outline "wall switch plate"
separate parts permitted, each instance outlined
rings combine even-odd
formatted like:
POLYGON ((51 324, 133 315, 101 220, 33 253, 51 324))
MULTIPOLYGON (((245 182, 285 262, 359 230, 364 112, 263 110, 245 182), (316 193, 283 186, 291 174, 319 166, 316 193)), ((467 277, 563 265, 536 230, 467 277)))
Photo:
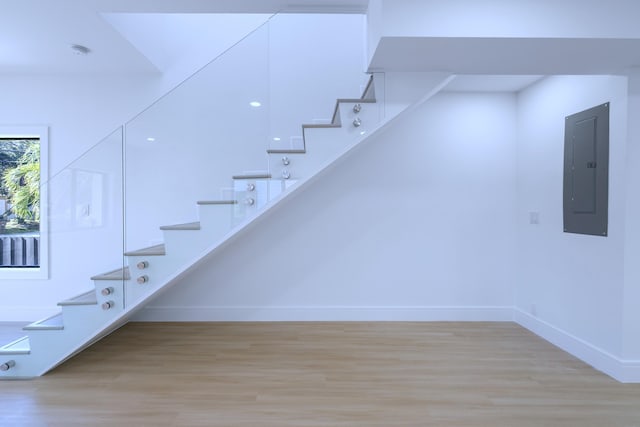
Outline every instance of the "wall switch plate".
POLYGON ((540 213, 538 212, 529 212, 529 223, 534 225, 538 225, 540 223, 539 220, 540 213))

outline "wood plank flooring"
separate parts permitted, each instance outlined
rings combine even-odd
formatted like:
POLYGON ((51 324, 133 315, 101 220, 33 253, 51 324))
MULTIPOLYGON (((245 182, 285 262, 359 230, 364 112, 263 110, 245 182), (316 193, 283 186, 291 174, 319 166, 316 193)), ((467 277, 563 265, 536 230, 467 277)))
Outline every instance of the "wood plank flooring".
POLYGON ((0 381, 0 426, 441 426, 533 426, 640 427, 640 384, 620 384, 513 323, 491 323, 321 322, 317 323, 131 323, 43 377, 28 381, 0 381))

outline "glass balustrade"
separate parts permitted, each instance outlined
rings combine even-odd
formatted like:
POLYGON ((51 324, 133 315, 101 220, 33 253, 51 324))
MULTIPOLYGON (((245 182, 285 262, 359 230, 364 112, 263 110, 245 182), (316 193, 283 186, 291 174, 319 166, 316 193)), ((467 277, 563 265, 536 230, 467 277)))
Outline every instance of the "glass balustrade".
POLYGON ((48 212, 50 273, 51 282, 75 283, 79 293, 96 285, 99 303, 115 302, 127 308, 143 301, 158 287, 173 279, 284 193, 293 183, 304 181, 374 128, 381 114, 371 99, 360 99, 370 76, 363 72, 360 54, 354 54, 349 46, 336 47, 337 41, 354 39, 361 29, 350 24, 339 26, 355 33, 351 35, 340 34, 328 24, 331 19, 353 20, 353 17, 324 17, 320 15, 276 15, 253 31, 217 58, 42 184, 42 191, 48 194, 41 207, 48 212), (338 62, 331 62, 336 54, 343 55, 338 62), (337 104, 336 98, 347 98, 337 104))
MULTIPOLYGON (((7 239, 12 255, 7 255, 9 267, 39 269, 43 260, 48 261, 47 284, 42 301, 63 300, 61 313, 42 320, 56 325, 36 323, 32 331, 69 325, 68 343, 71 347, 103 333, 126 319, 124 310, 144 304, 168 283, 174 281, 290 190, 321 170, 376 128, 382 116, 373 91, 365 89, 371 77, 362 71, 364 18, 351 15, 338 16, 285 14, 272 17, 203 68, 51 177, 40 183, 40 211, 45 214, 36 228, 7 239)), ((17 178, 12 182, 19 187, 26 186, 27 180, 17 178)), ((72 349, 59 347, 59 358, 72 349)), ((59 313, 61 307, 52 307, 52 314, 59 313)), ((26 204, 35 213, 36 204, 26 204)))
MULTIPOLYGON (((100 277, 105 273, 123 270, 123 176, 122 163, 123 129, 120 127, 66 167, 56 173, 41 186, 41 193, 46 195, 41 202, 41 210, 48 212, 49 236, 49 281, 52 289, 63 287, 67 289, 73 284, 76 294, 93 289, 94 285, 92 278, 100 277)), ((112 279, 104 282, 95 281, 99 294, 103 287, 112 287, 120 297, 120 304, 124 295, 123 280, 112 279)), ((76 296, 71 294, 61 296, 61 299, 76 296)))
POLYGON ((378 110, 373 101, 373 88, 362 98, 370 77, 362 71, 361 57, 343 44, 345 39, 359 39, 355 17, 310 15, 276 15, 125 125, 125 246, 133 287, 127 295, 130 301, 135 301, 187 268, 280 196, 294 183, 302 181, 317 172, 321 166, 360 139, 378 123, 378 110), (336 33, 329 23, 340 19, 343 28, 355 33, 350 36, 336 33), (325 125, 303 127, 304 123, 325 125))

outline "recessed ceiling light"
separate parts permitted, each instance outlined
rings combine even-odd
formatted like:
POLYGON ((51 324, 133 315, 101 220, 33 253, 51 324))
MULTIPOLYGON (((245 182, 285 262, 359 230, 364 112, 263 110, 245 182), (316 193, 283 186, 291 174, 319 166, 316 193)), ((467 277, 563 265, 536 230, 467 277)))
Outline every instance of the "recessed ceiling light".
POLYGON ((279 137, 275 137, 274 136, 273 141, 279 141, 282 139, 279 137))
POLYGON ((153 137, 148 137, 147 140, 149 142, 154 142, 156 139, 153 137))
POLYGON ((250 106, 255 107, 260 107, 262 104, 260 102, 256 101, 252 101, 251 103, 250 101, 250 106))
POLYGON ((84 56, 88 55, 91 51, 88 47, 82 45, 76 44, 71 45, 71 47, 72 52, 77 55, 84 56))

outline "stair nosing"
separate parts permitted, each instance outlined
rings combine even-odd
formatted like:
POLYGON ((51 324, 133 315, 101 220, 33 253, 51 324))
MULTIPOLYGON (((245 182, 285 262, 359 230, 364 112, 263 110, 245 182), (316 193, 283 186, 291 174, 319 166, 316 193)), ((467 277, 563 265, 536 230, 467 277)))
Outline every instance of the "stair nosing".
POLYGON ((232 179, 236 180, 255 179, 271 179, 272 175, 270 174, 248 174, 244 175, 242 174, 240 175, 236 175, 232 176, 232 179))
POLYGON ((63 330, 65 325, 44 325, 42 324, 54 318, 58 317, 62 318, 62 312, 57 313, 57 314, 50 316, 46 318, 32 323, 22 328, 24 330, 30 331, 35 330, 63 330))
POLYGON ((128 251, 123 254, 126 256, 162 256, 166 255, 165 244, 159 244, 137 250, 132 251, 128 251))
POLYGON ((303 129, 314 128, 338 128, 342 127, 341 124, 327 123, 329 124, 303 124, 302 127, 303 129))
POLYGON ((267 152, 269 154, 304 154, 306 153, 306 149, 268 149, 267 152))
POLYGON ((238 200, 212 200, 210 201, 204 200, 202 201, 197 201, 198 206, 199 205, 233 205, 238 204, 238 200))
POLYGON ((95 297, 95 289, 81 294, 67 300, 63 301, 57 303, 58 306, 68 306, 93 305, 97 305, 97 300, 95 297), (93 295, 94 299, 88 300, 84 300, 81 298, 93 295))
POLYGON ((29 336, 27 335, 23 337, 22 337, 7 344, 1 347, 0 348, 0 354, 3 355, 19 355, 30 354, 30 344, 29 346, 29 350, 10 350, 9 348, 23 341, 28 340, 29 340, 29 336))
POLYGON ((165 226, 161 226, 159 230, 166 230, 187 231, 192 231, 199 230, 201 229, 200 224, 200 222, 189 222, 191 223, 178 224, 165 226))
POLYGON ((123 268, 120 268, 101 274, 91 277, 90 280, 129 280, 130 278, 128 266, 123 268), (118 277, 113 277, 114 273, 117 273, 122 271, 122 275, 118 277))
POLYGON ((374 99, 351 98, 339 98, 341 99, 337 99, 337 103, 376 103, 376 100, 374 99))

